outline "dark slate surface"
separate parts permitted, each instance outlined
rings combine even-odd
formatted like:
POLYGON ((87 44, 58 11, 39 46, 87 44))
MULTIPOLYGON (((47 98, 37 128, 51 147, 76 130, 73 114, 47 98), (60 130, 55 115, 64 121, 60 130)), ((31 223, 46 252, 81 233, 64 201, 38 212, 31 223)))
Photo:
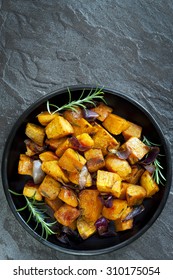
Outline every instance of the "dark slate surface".
MULTIPOLYGON (((51 0, 0 0, 0 91, 1 101, 0 106, 1 124, 0 137, 0 150, 2 154, 5 141, 14 123, 24 110, 38 98, 53 90, 72 84, 100 84, 123 92, 138 101, 148 109, 158 121, 171 146, 173 142, 173 5, 173 0, 123 0, 88 1, 76 0, 55 1, 51 0)), ((127 247, 105 255, 87 257, 73 256, 57 252, 44 246, 27 234, 11 214, 4 195, 1 182, 0 191, 0 258, 5 259, 173 259, 173 190, 171 190, 166 206, 159 218, 149 230, 140 238, 127 247)))

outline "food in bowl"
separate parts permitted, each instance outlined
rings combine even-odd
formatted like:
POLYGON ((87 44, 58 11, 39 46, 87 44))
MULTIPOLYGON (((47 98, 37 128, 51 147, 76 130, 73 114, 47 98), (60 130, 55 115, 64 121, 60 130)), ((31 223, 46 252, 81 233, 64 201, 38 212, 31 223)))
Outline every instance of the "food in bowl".
MULTIPOLYGON (((78 100, 71 101, 71 94, 69 90, 69 102, 60 107, 47 101, 47 109, 34 116, 33 122, 29 121, 25 124, 24 130, 25 136, 24 142, 25 150, 19 154, 18 169, 18 175, 28 177, 24 181, 21 195, 25 196, 26 205, 16 211, 22 211, 28 207, 30 214, 28 222, 33 218, 42 229, 42 237, 47 238, 51 235, 55 235, 58 241, 64 244, 69 244, 71 240, 81 242, 96 234, 100 238, 108 238, 116 236, 118 232, 128 231, 133 228, 135 218, 145 211, 144 202, 148 199, 152 200, 155 194, 159 192, 159 185, 165 183, 166 179, 162 173, 160 161, 160 147, 148 140, 143 132, 143 126, 138 124, 138 120, 132 121, 116 113, 111 106, 106 103, 103 89, 90 90, 84 98, 84 90, 78 100)), ((13 190, 10 190, 13 195, 20 195, 13 190)))
POLYGON ((97 89, 85 86, 86 87, 72 87, 54 92, 38 101, 26 111, 16 123, 8 139, 3 158, 3 177, 4 189, 11 208, 14 214, 27 231, 40 241, 54 249, 75 254, 98 254, 108 252, 125 246, 141 235, 157 218, 164 206, 169 192, 171 173, 169 151, 167 144, 159 127, 150 114, 138 104, 122 94, 106 89, 97 89), (146 189, 146 182, 151 182, 152 177, 152 185, 146 189), (114 208, 120 209, 116 216, 114 208), (71 111, 72 104, 76 110, 71 111), (115 188, 110 187, 115 182, 115 188))

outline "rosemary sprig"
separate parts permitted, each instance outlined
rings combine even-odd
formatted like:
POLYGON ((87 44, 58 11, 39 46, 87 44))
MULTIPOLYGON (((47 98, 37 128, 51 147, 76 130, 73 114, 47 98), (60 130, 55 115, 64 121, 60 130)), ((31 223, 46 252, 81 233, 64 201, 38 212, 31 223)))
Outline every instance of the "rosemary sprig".
POLYGON ((60 111, 65 110, 71 110, 76 111, 76 107, 78 106, 83 108, 86 109, 86 105, 84 104, 88 103, 93 104, 91 105, 95 106, 95 104, 94 100, 99 99, 105 102, 104 97, 103 98, 104 92, 103 93, 102 88, 100 89, 94 89, 96 90, 91 89, 89 93, 86 97, 83 97, 85 90, 85 88, 82 92, 78 100, 75 100, 71 101, 71 93, 69 88, 68 87, 69 98, 69 102, 66 104, 60 107, 54 104, 51 104, 48 99, 47 104, 47 110, 50 114, 54 114, 60 111), (57 109, 53 112, 52 113, 50 107, 53 107, 57 109))
POLYGON ((25 196, 22 194, 17 193, 11 190, 9 190, 12 194, 20 196, 24 196, 24 197, 26 201, 26 205, 23 207, 19 209, 17 209, 17 212, 20 212, 28 208, 28 209, 30 213, 27 223, 31 220, 32 216, 36 222, 36 225, 34 229, 35 231, 39 224, 41 225, 42 231, 41 237, 47 239, 49 235, 56 234, 51 228, 56 222, 47 222, 48 216, 45 215, 46 210, 41 208, 40 207, 46 203, 42 202, 39 202, 35 200, 34 196, 30 199, 25 196))
MULTIPOLYGON (((164 155, 158 154, 157 158, 154 160, 153 164, 155 168, 154 172, 153 173, 153 178, 157 184, 165 185, 166 178, 164 176, 162 172, 163 168, 163 167, 160 162, 159 157, 164 155)), ((150 141, 144 136, 143 137, 143 143, 150 147, 157 146, 162 146, 159 144, 157 144, 150 141)))

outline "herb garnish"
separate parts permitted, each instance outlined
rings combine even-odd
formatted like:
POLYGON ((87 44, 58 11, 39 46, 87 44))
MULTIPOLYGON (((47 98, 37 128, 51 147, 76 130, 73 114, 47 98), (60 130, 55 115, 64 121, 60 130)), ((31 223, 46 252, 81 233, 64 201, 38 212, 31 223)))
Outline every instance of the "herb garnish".
POLYGON ((25 206, 21 208, 16 210, 18 212, 25 210, 27 207, 30 213, 28 220, 27 219, 26 223, 29 223, 30 219, 31 221, 32 216, 36 222, 36 225, 34 229, 35 231, 39 224, 41 225, 42 231, 41 238, 43 238, 47 239, 49 235, 56 234, 51 228, 56 222, 47 222, 46 220, 51 218, 45 214, 46 210, 47 209, 42 209, 41 206, 46 204, 43 202, 39 202, 35 200, 34 196, 31 198, 30 199, 25 196, 22 194, 17 193, 11 190, 9 190, 12 194, 20 196, 24 196, 25 200, 26 200, 26 204, 25 206))
MULTIPOLYGON (((159 157, 164 156, 159 153, 157 156, 157 157, 153 162, 154 167, 153 178, 157 184, 165 185, 166 178, 164 176, 162 172, 163 168, 163 166, 161 165, 159 157)), ((159 145, 161 144, 157 144, 150 141, 144 136, 143 137, 143 143, 150 147, 156 146, 155 147, 161 146, 159 145)))
POLYGON ((71 100, 71 93, 69 88, 68 87, 69 98, 69 102, 66 104, 60 107, 56 106, 58 105, 52 104, 50 103, 48 99, 47 104, 47 110, 50 114, 54 114, 60 111, 65 110, 71 110, 76 111, 76 107, 81 107, 85 109, 86 109, 86 107, 85 103, 88 103, 93 105, 94 107, 95 105, 95 104, 93 100, 98 99, 103 100, 101 101, 105 102, 104 97, 103 98, 104 92, 103 93, 102 88, 100 89, 94 89, 96 90, 91 89, 89 93, 86 97, 83 97, 85 90, 85 88, 82 92, 78 100, 71 100), (53 112, 51 112, 50 107, 53 107, 57 109, 53 112))

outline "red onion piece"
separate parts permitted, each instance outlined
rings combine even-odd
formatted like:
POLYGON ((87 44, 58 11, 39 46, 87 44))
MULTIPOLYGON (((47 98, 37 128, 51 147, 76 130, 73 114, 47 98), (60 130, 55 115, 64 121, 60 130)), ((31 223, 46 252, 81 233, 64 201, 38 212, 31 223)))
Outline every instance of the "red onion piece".
POLYGON ((124 159, 124 160, 128 159, 129 156, 131 152, 132 151, 128 148, 127 148, 123 150, 109 149, 108 147, 108 151, 113 154, 114 154, 120 159, 124 159))
POLYGON ((83 152, 87 151, 89 148, 88 146, 82 145, 78 139, 74 136, 73 136, 69 138, 69 142, 71 143, 73 149, 83 152))
POLYGON ((149 165, 154 162, 158 155, 160 151, 160 148, 158 147, 151 147, 149 153, 148 153, 146 158, 141 161, 140 160, 140 164, 145 165, 149 165))
POLYGON ((88 109, 84 109, 83 111, 83 115, 86 120, 90 122, 97 120, 96 119, 99 115, 99 114, 93 111, 88 109))
POLYGON ((145 209, 143 205, 141 205, 134 207, 134 209, 125 217, 126 218, 122 220, 125 221, 126 221, 131 219, 142 213, 145 209))
POLYGON ((111 208, 113 203, 113 196, 111 195, 107 195, 109 196, 99 196, 100 199, 103 205, 107 208, 111 208))
POLYGON ((33 163, 33 169, 32 174, 33 176, 33 180, 35 184, 40 184, 43 180, 45 176, 45 174, 42 170, 41 166, 42 164, 40 160, 34 160, 33 163))
POLYGON ((100 235, 101 235, 108 230, 108 222, 106 218, 104 217, 100 217, 95 223, 96 228, 99 234, 100 235))
POLYGON ((149 173, 153 174, 155 170, 155 166, 152 164, 148 165, 144 165, 144 167, 149 173))

